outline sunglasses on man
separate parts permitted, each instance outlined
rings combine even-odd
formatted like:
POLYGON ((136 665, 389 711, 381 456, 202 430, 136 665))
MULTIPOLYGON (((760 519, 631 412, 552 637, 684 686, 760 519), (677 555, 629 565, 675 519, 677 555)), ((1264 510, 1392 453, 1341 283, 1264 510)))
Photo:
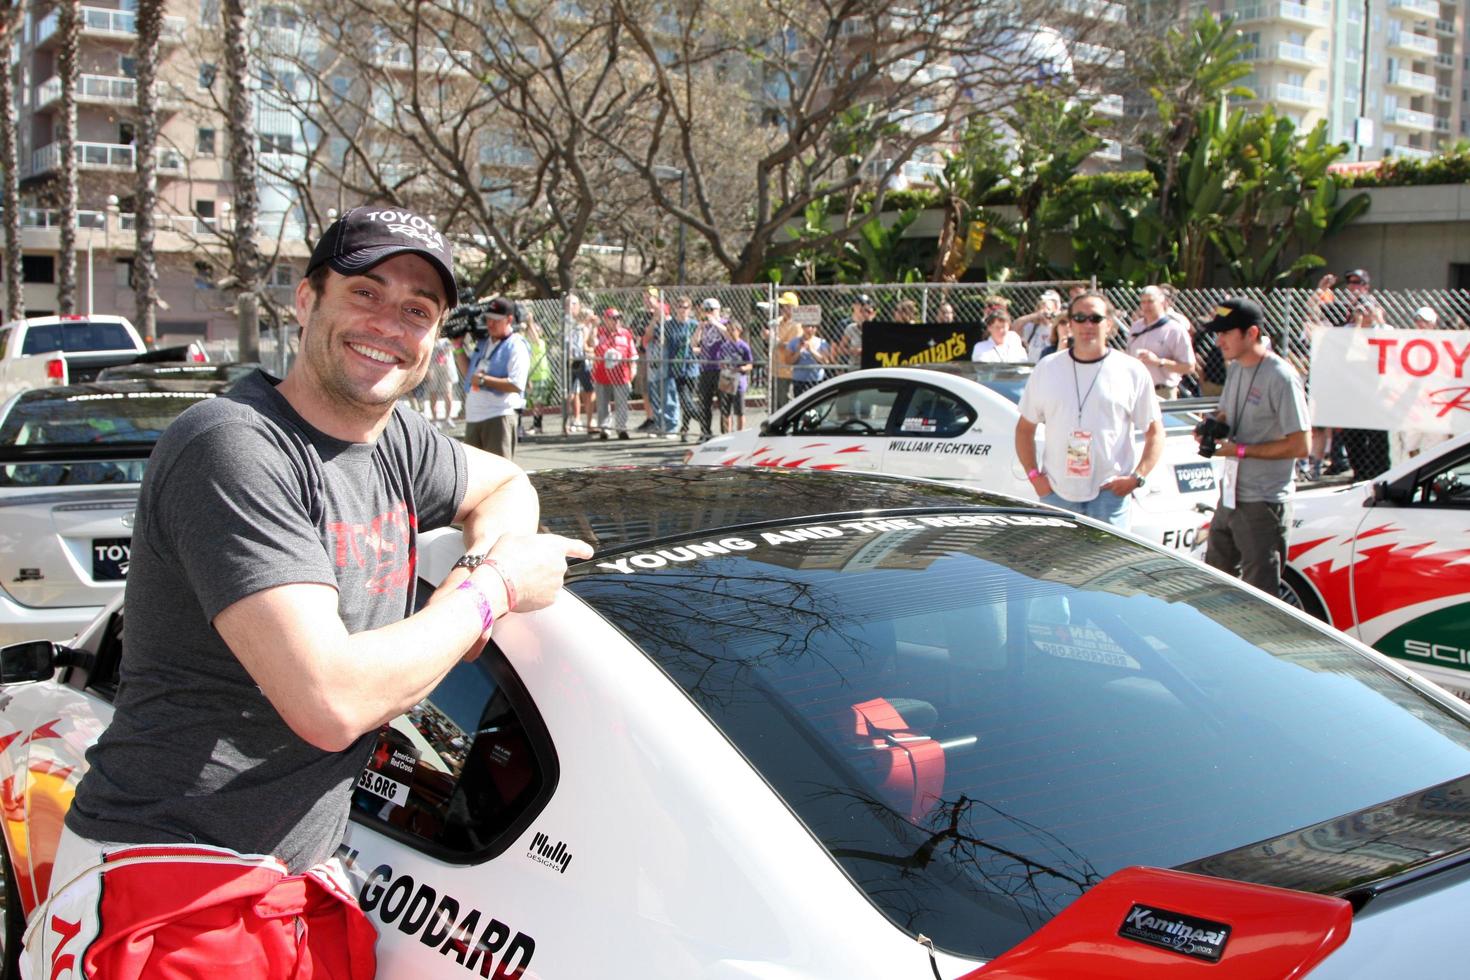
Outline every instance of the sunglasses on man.
POLYGON ((1084 323, 1101 324, 1108 318, 1104 315, 1098 314, 1071 313, 1070 316, 1071 321, 1075 323, 1084 323))

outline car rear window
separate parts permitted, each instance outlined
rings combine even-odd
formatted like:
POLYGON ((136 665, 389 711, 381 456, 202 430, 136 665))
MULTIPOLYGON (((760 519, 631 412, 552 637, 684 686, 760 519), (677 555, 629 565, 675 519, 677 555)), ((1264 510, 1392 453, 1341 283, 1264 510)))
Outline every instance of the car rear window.
POLYGON ((1014 945, 1104 877, 1128 865, 1176 866, 1358 810, 1470 772, 1470 730, 1460 716, 1340 641, 1195 565, 1058 516, 955 513, 843 520, 733 534, 605 557, 573 570, 570 588, 621 629, 668 673, 753 764, 869 898, 900 927, 958 954, 985 959, 1014 945))
POLYGON ((95 351, 134 350, 136 346, 127 329, 121 323, 79 320, 53 324, 28 327, 25 331, 21 354, 32 355, 61 351, 68 353, 79 353, 95 351))

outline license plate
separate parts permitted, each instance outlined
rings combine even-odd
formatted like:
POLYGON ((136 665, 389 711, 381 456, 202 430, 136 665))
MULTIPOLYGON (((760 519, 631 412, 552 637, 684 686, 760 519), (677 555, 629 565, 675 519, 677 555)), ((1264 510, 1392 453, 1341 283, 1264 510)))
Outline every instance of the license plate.
POLYGON ((94 581, 118 581, 126 578, 130 561, 131 538, 107 538, 92 540, 92 577, 94 581))
POLYGON ((1203 461, 1198 463, 1175 464, 1174 471, 1179 492, 1183 494, 1212 491, 1217 488, 1214 466, 1211 462, 1203 461))

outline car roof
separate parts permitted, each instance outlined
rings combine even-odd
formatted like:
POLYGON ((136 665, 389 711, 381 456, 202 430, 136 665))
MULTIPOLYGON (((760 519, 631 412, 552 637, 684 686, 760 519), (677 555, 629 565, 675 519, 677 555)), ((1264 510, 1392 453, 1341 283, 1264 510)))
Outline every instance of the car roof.
POLYGON ((41 316, 9 321, 0 325, 0 329, 5 329, 22 326, 29 328, 39 326, 81 324, 92 322, 122 323, 131 326, 131 322, 125 317, 117 315, 95 314, 72 314, 68 315, 57 315, 41 316))
POLYGON ((983 493, 939 483, 876 475, 787 470, 771 468, 666 466, 549 470, 529 474, 540 498, 542 526, 548 531, 587 541, 599 552, 624 549, 635 544, 758 524, 805 520, 826 515, 942 509, 992 508, 1042 510, 1033 504, 998 494, 983 493))

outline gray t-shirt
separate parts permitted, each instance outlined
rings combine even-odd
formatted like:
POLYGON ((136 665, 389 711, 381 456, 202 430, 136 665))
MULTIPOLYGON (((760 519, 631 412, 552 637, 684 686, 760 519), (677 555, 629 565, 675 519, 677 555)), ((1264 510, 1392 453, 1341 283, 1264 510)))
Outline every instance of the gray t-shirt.
POLYGON ((371 732, 343 752, 324 752, 301 739, 288 727, 211 625, 217 613, 252 593, 288 583, 323 583, 338 589, 340 614, 350 634, 394 623, 414 611, 417 533, 449 524, 467 489, 464 450, 414 413, 397 409, 376 443, 348 443, 326 435, 305 422, 276 390, 274 380, 257 371, 221 397, 186 410, 164 433, 152 455, 138 501, 125 603, 124 654, 114 720, 87 755, 90 766, 65 821, 74 832, 96 840, 129 843, 194 842, 275 855, 297 872, 328 857, 339 843, 348 817, 351 789, 376 740, 371 732))
MULTIPOLYGON (((1249 445, 1271 441, 1311 428, 1303 386, 1296 372, 1279 356, 1268 353, 1258 365, 1244 368, 1236 362, 1230 362, 1219 404, 1231 429, 1231 440, 1249 445)), ((1294 459, 1240 459, 1236 494, 1237 502, 1283 502, 1289 499, 1293 485, 1294 459)))

